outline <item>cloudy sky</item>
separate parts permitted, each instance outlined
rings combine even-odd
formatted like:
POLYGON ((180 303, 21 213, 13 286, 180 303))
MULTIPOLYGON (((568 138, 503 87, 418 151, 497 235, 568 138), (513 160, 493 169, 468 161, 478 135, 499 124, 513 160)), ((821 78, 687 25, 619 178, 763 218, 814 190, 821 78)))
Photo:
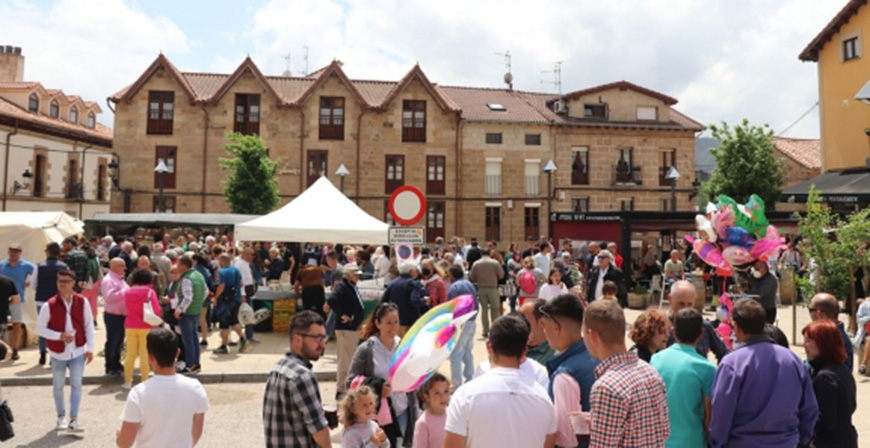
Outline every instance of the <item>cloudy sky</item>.
MULTIPOLYGON (((505 60, 496 54, 511 51, 515 89, 555 92, 551 71, 556 61, 562 61, 562 92, 624 79, 678 98, 678 109, 705 124, 748 119, 755 124, 768 124, 779 134, 817 102, 816 64, 799 62, 797 56, 847 0, 659 0, 606 2, 583 0, 560 1, 462 0, 419 1, 411 0, 254 0, 250 1, 108 0, 0 0, 0 44, 22 46, 27 59, 25 77, 104 104, 106 97, 134 81, 162 50, 181 71, 231 72, 249 54, 266 74, 278 75, 288 68, 284 55, 291 54, 291 72, 301 74, 306 70, 305 47, 309 49, 308 69, 312 71, 338 58, 350 77, 361 79, 398 79, 418 61, 432 81, 447 85, 501 87, 505 60)), ((784 135, 796 137, 818 137, 818 112, 814 110, 784 135)), ((107 109, 100 120, 111 127, 113 117, 107 109)))

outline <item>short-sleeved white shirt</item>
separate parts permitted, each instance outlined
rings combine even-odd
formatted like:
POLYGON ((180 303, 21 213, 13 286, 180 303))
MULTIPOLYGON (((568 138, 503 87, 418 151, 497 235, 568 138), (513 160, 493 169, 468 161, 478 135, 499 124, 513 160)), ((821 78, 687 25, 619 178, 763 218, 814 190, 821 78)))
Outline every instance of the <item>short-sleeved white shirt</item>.
MULTIPOLYGON (((545 390, 549 387, 550 379, 546 367, 531 358, 527 358, 520 366, 519 370, 523 373, 529 375, 537 381, 545 390)), ((482 361, 475 370, 474 379, 485 374, 491 370, 491 365, 489 361, 482 361)))
POLYGON ((543 446, 547 436, 556 433, 557 423, 554 406, 550 401, 546 391, 532 376, 523 373, 518 369, 495 367, 485 374, 460 387, 453 395, 448 409, 445 430, 466 437, 467 447, 487 446, 502 448, 526 448, 543 446))
POLYGON ((133 388, 129 393, 126 404, 121 416, 122 421, 140 424, 135 444, 136 448, 188 448, 193 446, 192 435, 193 418, 195 414, 207 412, 209 405, 207 395, 199 381, 180 375, 153 375, 151 378, 133 388))

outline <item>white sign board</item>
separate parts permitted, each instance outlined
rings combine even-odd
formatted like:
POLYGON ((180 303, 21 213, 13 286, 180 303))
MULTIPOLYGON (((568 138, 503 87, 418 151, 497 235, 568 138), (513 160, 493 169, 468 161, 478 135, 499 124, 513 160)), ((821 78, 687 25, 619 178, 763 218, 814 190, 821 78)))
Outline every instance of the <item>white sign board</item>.
POLYGON ((423 227, 410 227, 390 226, 388 236, 389 245, 393 246, 403 244, 415 246, 421 246, 426 243, 425 236, 425 231, 423 227))

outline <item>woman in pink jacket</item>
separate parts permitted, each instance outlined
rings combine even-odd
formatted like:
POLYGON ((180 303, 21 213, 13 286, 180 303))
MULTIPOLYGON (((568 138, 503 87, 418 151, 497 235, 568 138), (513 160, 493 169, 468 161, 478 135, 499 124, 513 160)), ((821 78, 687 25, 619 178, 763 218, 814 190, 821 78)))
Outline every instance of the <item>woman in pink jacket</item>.
POLYGON ((138 269, 131 274, 132 286, 124 292, 127 309, 127 314, 125 320, 125 329, 127 353, 124 365, 125 382, 123 388, 128 390, 132 387, 133 373, 136 359, 138 356, 142 382, 147 380, 149 375, 149 369, 146 340, 148 332, 155 327, 144 322, 143 307, 145 303, 150 303, 155 315, 160 317, 161 313, 157 295, 153 288, 153 275, 150 270, 138 269))

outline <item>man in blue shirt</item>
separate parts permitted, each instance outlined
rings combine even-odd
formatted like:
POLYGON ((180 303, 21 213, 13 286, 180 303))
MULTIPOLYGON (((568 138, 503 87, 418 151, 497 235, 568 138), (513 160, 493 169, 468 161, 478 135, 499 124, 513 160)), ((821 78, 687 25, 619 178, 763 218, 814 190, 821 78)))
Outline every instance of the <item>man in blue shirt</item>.
POLYGON ((10 304, 9 309, 10 319, 12 324, 13 332, 12 347, 13 347, 11 360, 19 360, 18 348, 21 343, 21 336, 22 332, 21 328, 23 321, 23 308, 25 300, 26 289, 30 284, 27 277, 31 277, 35 269, 34 265, 21 257, 22 249, 19 243, 14 243, 9 245, 8 250, 8 258, 0 263, 0 275, 4 275, 11 278, 21 299, 19 304, 10 304))
POLYGON ((843 341, 844 347, 847 357, 845 364, 851 373, 853 371, 854 361, 854 350, 852 342, 845 330, 843 323, 839 321, 838 317, 840 310, 839 303, 835 297, 828 293, 818 293, 812 298, 809 309, 811 320, 815 321, 819 319, 826 319, 836 323, 840 331, 843 341))
POLYGON ((721 361, 714 379, 712 406, 712 420, 710 426, 710 441, 713 448, 738 447, 790 448, 808 445, 813 435, 819 411, 808 370, 797 356, 789 350, 778 345, 764 333, 766 313, 761 304, 752 299, 741 299, 736 302, 732 313, 736 337, 745 346, 732 352, 721 361))
MULTIPOLYGON (((475 319, 470 319, 465 324, 450 355, 451 371, 451 378, 454 390, 463 384, 463 373, 465 382, 472 381, 474 374, 474 362, 472 350, 476 328, 475 319)), ((458 265, 451 265, 448 270, 451 283, 447 293, 447 299, 451 300, 464 295, 474 295, 474 309, 479 310, 477 291, 473 284, 466 278, 462 267, 458 265)))
POLYGON ((666 349, 653 355, 650 363, 659 373, 666 385, 670 431, 670 435, 665 444, 665 448, 700 447, 707 446, 706 429, 710 424, 712 406, 711 399, 713 382, 716 369, 710 361, 696 352, 695 345, 704 335, 703 317, 700 312, 693 308, 679 310, 673 317, 675 334, 677 342, 666 349))
POLYGON ((228 354, 227 345, 230 327, 238 334, 240 339, 239 352, 244 352, 250 343, 244 336, 238 317, 239 312, 242 301, 242 275, 239 269, 231 264, 231 257, 226 253, 222 253, 219 258, 220 267, 217 287, 214 298, 215 302, 214 314, 219 323, 222 345, 214 350, 214 354, 228 354))

